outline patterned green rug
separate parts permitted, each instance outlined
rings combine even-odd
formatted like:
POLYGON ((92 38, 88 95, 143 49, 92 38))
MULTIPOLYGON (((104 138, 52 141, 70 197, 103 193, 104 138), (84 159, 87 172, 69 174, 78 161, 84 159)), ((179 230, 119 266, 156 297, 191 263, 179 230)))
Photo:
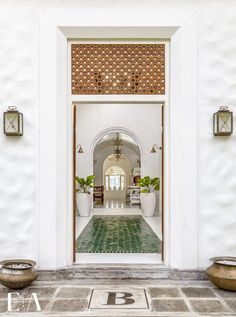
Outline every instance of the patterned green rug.
POLYGON ((146 222, 142 216, 93 216, 87 225, 77 239, 76 244, 76 252, 79 253, 161 253, 161 241, 146 222))

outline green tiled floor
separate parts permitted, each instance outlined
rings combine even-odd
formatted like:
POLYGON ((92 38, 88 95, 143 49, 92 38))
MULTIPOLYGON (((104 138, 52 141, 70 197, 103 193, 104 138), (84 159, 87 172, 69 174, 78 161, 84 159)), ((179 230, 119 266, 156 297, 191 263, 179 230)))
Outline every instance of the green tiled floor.
POLYGON ((161 253, 161 241, 146 222, 142 216, 93 216, 85 228, 77 239, 76 250, 77 253, 161 253))

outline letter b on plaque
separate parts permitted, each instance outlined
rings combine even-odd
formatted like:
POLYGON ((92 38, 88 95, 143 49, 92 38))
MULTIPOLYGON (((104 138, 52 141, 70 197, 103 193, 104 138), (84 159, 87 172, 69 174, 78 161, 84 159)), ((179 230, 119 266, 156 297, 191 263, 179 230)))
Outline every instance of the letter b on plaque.
POLYGON ((136 301, 132 298, 133 296, 133 294, 132 293, 124 292, 108 292, 107 303, 104 305, 128 305, 136 303, 134 302, 136 301))
POLYGON ((148 304, 146 294, 144 289, 125 288, 123 289, 114 289, 95 289, 93 290, 90 303, 89 308, 96 309, 148 309, 148 304))

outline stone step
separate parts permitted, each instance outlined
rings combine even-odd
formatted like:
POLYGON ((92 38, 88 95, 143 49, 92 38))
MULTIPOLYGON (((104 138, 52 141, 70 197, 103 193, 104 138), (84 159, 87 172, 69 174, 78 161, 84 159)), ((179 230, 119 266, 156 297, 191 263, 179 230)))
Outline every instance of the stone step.
POLYGON ((39 271, 39 280, 49 280, 88 279, 131 279, 150 280, 154 279, 193 280, 206 280, 206 275, 204 270, 179 270, 173 269, 163 265, 143 264, 136 264, 138 265, 130 264, 80 264, 78 265, 74 265, 68 268, 53 270, 49 270, 39 271))

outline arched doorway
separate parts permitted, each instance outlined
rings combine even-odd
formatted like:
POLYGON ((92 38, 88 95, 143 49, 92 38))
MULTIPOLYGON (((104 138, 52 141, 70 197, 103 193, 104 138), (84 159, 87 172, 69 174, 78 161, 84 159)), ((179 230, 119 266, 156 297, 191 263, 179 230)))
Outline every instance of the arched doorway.
POLYGON ((139 146, 133 137, 123 132, 118 132, 113 129, 110 133, 106 131, 108 133, 100 137, 95 146, 93 152, 93 175, 95 176, 94 197, 94 208, 128 208, 133 207, 140 208, 140 203, 137 199, 135 204, 131 204, 130 195, 131 189, 137 188, 137 183, 141 176, 141 152, 139 146), (99 195, 99 190, 101 191, 99 195))
MULTIPOLYGON (((113 165, 112 159, 110 154, 105 160, 103 166, 104 191, 104 198, 106 202, 109 198, 112 201, 116 200, 114 199, 120 200, 124 200, 125 198, 125 189, 129 184, 129 172, 127 172, 127 166, 129 162, 127 158, 123 159, 126 166, 122 167, 117 165, 113 165)), ((114 207, 114 204, 111 204, 110 207, 114 207)))

